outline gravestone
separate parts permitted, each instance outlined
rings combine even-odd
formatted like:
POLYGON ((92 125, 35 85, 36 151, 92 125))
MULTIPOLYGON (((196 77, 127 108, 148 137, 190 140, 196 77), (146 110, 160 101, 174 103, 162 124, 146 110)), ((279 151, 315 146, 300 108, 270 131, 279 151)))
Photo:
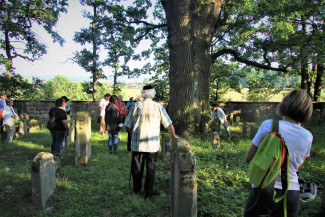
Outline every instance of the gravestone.
POLYGON ((235 121, 235 126, 239 126, 240 118, 240 116, 236 116, 235 121))
POLYGON ((170 159, 171 142, 169 141, 171 141, 170 137, 168 133, 162 133, 161 136, 162 140, 161 145, 161 160, 165 160, 170 159))
POLYGON ((250 139, 253 139, 255 136, 258 130, 258 128, 255 124, 251 124, 253 125, 250 125, 249 130, 250 128, 250 139))
POLYGON ((76 125, 76 120, 75 118, 71 118, 69 122, 69 127, 70 133, 67 138, 68 142, 67 140, 68 145, 76 143, 75 142, 75 135, 76 129, 75 131, 76 125))
POLYGON ((214 149, 219 149, 220 147, 220 136, 218 132, 212 132, 212 138, 211 142, 213 150, 214 149))
POLYGON ((31 167, 32 187, 32 198, 33 206, 38 209, 45 209, 47 199, 52 195, 55 189, 56 185, 56 170, 58 169, 58 165, 55 162, 51 153, 45 152, 41 152, 33 159, 31 167))
POLYGON ((75 146, 75 164, 78 165, 85 165, 87 164, 91 154, 91 120, 90 113, 88 112, 78 112, 76 118, 76 124, 75 131, 76 135, 75 146))
POLYGON ((190 145, 187 141, 181 139, 178 141, 174 142, 172 146, 171 157, 171 175, 172 173, 171 182, 171 216, 174 217, 197 217, 197 182, 196 161, 194 153, 190 145))
POLYGON ((39 121, 34 119, 31 119, 29 122, 29 133, 35 133, 39 132, 40 128, 39 125, 39 121))
POLYGON ((234 123, 234 117, 233 113, 230 113, 229 116, 229 123, 232 127, 234 123))
POLYGON ((243 123, 243 134, 245 135, 249 135, 249 125, 245 120, 243 123))

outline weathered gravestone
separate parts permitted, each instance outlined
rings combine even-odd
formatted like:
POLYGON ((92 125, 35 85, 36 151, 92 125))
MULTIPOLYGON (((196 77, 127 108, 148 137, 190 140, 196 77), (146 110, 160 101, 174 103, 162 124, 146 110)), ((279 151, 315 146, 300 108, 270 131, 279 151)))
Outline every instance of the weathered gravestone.
POLYGON ((34 119, 31 119, 29 122, 29 133, 35 133, 39 132, 40 128, 39 125, 39 121, 34 119))
POLYGON ((233 126, 234 122, 234 117, 233 113, 230 113, 229 116, 229 125, 233 126))
POLYGON ((174 142, 172 146, 171 157, 171 175, 172 173, 171 182, 171 217, 197 217, 197 182, 196 161, 194 153, 191 147, 187 141, 181 139, 180 141, 174 142))
POLYGON ((76 118, 76 124, 75 131, 76 135, 75 148, 75 164, 77 165, 81 165, 79 164, 85 165, 87 164, 91 154, 91 120, 90 113, 88 112, 78 112, 76 118))
POLYGON ((219 149, 221 145, 220 142, 220 136, 218 132, 212 132, 212 141, 211 139, 212 148, 217 149, 219 149))
POLYGON ((37 154, 35 158, 33 159, 31 167, 32 190, 32 198, 33 206, 38 209, 45 209, 47 199, 52 195, 55 189, 56 185, 56 171, 58 168, 58 164, 54 161, 53 154, 46 152, 42 152, 37 154))
POLYGON ((253 139, 255 136, 258 130, 258 128, 255 124, 251 124, 249 127, 250 131, 250 139, 253 139))
POLYGON ((244 121, 243 124, 243 134, 246 135, 248 134, 248 125, 246 121, 244 121))
POLYGON ((66 142, 66 146, 68 146, 74 143, 75 141, 75 118, 70 118, 69 114, 67 117, 68 117, 68 124, 70 133, 67 135, 66 142))
POLYGON ((162 133, 161 136, 162 140, 161 145, 161 160, 165 160, 170 159, 171 144, 171 140, 169 134, 167 133, 162 133))
POLYGON ((241 120, 240 116, 236 116, 235 121, 235 126, 239 126, 240 118, 241 120))

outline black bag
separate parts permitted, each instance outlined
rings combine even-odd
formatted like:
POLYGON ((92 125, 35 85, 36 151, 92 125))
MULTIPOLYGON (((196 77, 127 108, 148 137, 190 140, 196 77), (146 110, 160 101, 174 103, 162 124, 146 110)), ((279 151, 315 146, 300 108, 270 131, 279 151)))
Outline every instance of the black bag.
POLYGON ((56 125, 56 120, 55 116, 54 109, 52 111, 52 115, 50 115, 50 117, 47 123, 47 126, 46 126, 50 131, 54 129, 56 125))

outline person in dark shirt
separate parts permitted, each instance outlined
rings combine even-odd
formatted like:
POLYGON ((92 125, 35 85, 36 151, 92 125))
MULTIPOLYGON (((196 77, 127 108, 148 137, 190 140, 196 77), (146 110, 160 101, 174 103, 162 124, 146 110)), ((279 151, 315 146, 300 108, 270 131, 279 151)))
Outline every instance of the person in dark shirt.
POLYGON ((51 131, 52 140, 51 149, 51 153, 56 156, 60 156, 60 152, 62 147, 64 147, 65 139, 65 135, 67 134, 68 135, 69 134, 69 130, 67 118, 67 115, 64 109, 65 106, 64 99, 60 98, 56 100, 55 105, 56 107, 51 109, 49 112, 49 116, 51 117, 55 116, 55 125, 51 131))

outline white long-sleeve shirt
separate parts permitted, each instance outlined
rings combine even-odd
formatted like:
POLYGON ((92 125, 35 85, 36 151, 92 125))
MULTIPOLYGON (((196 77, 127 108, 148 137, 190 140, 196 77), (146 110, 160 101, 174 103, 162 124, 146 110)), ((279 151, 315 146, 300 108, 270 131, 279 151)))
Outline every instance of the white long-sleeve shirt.
POLYGON ((222 124, 225 122, 226 118, 226 116, 224 112, 221 108, 218 107, 217 110, 214 110, 211 115, 210 118, 213 118, 215 116, 220 120, 222 124))

